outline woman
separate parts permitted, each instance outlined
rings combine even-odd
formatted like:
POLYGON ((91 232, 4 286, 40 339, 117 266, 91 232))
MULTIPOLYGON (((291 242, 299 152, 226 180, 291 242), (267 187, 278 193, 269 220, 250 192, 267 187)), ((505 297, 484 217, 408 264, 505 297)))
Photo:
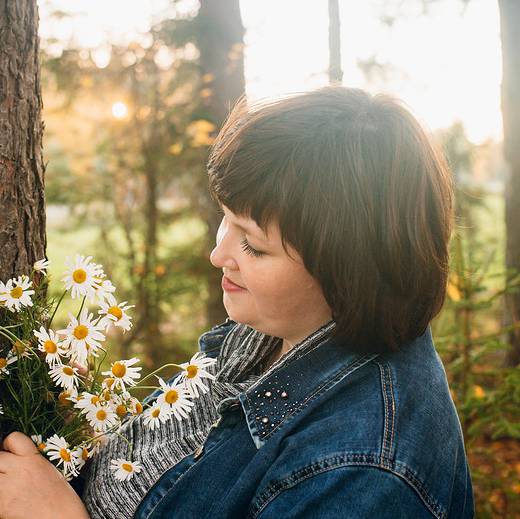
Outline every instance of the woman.
POLYGON ((233 518, 473 518, 472 487, 460 425, 441 362, 432 342, 430 323, 444 303, 448 270, 448 247, 453 220, 451 176, 442 157, 411 114, 392 98, 339 87, 328 88, 248 105, 243 99, 236 105, 215 142, 209 161, 210 190, 224 213, 210 262, 223 271, 223 300, 230 319, 200 336, 199 348, 217 362, 208 367, 209 390, 198 399, 185 423, 173 420, 158 431, 146 431, 138 419, 121 432, 134 443, 134 452, 144 467, 141 473, 121 484, 109 476, 109 461, 127 450, 124 439, 114 438, 93 461, 81 503, 66 483, 58 479, 27 438, 17 432, 6 438, 0 462, 0 517, 30 517, 38 509, 40 517, 233 518), (17 499, 28 484, 34 491, 21 502, 17 499))

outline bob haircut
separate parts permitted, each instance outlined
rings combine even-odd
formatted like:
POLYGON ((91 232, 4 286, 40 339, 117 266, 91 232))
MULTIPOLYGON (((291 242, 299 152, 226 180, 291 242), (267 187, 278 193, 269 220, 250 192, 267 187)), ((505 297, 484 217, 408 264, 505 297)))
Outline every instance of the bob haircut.
POLYGON ((248 103, 244 96, 238 100, 214 142, 208 161, 209 187, 212 198, 238 215, 252 218, 265 232, 270 221, 278 223, 284 249, 287 242, 299 253, 308 272, 319 282, 336 324, 333 336, 341 336, 353 351, 376 352, 397 351, 406 343, 423 334, 444 303, 449 269, 449 243, 453 222, 453 182, 446 160, 411 113, 396 99, 385 94, 372 95, 360 89, 330 86, 308 92, 248 103))

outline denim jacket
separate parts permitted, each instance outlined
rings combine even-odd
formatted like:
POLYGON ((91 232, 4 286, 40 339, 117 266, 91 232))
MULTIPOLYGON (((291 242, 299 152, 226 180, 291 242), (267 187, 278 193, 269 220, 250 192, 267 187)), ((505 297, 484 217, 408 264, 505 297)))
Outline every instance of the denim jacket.
MULTIPOLYGON (((259 519, 410 518, 465 519, 474 517, 473 491, 459 419, 448 387, 445 370, 433 344, 430 326, 424 334, 410 343, 400 352, 361 355, 349 352, 339 339, 331 339, 279 366, 237 397, 233 405, 224 409, 213 426, 203 446, 164 473, 142 500, 134 517, 138 519, 213 519, 236 518, 259 519)), ((199 350, 216 359, 225 334, 236 324, 229 319, 199 337, 199 350)))

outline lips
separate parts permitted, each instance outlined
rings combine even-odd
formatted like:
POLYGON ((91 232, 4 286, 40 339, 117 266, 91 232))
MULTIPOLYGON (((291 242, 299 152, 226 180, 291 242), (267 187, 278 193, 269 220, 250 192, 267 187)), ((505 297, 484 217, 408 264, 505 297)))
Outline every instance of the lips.
POLYGON ((245 288, 237 283, 236 283, 230 279, 226 276, 222 276, 222 288, 225 290, 245 290, 245 288))

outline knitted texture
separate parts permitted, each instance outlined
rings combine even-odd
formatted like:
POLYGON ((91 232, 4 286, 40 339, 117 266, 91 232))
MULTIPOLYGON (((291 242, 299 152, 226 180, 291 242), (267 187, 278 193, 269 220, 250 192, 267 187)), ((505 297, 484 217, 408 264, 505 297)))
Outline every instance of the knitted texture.
POLYGON ((128 458, 128 443, 119 436, 112 434, 86 468, 83 500, 92 519, 123 519, 132 517, 142 499, 161 475, 204 444, 210 429, 227 407, 238 401, 238 395, 259 382, 273 370, 277 369, 303 350, 327 339, 335 325, 335 321, 329 321, 285 354, 265 372, 265 366, 270 355, 283 339, 261 333, 244 324, 236 324, 225 337, 216 363, 208 367, 207 371, 216 376, 215 381, 205 377, 204 382, 210 389, 193 400, 194 404, 187 418, 179 421, 173 416, 158 428, 151 430, 143 424, 143 415, 139 415, 126 423, 117 433, 133 444, 133 459, 142 465, 142 470, 130 479, 122 482, 115 479, 110 468, 111 459, 128 458))

